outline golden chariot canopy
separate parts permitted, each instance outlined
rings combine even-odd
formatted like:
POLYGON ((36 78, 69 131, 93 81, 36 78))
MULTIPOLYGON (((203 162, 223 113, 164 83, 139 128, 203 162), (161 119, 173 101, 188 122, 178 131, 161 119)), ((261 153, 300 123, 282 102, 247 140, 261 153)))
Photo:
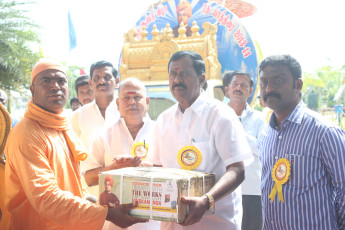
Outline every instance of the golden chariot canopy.
POLYGON ((153 26, 152 35, 152 40, 147 39, 148 32, 144 26, 140 34, 141 39, 137 37, 137 32, 133 29, 125 34, 125 43, 122 50, 122 61, 119 69, 121 80, 123 80, 129 77, 135 77, 145 82, 150 81, 168 81, 168 63, 172 54, 178 51, 187 50, 193 51, 199 53, 205 62, 206 70, 206 79, 221 79, 221 65, 218 60, 218 56, 216 36, 217 30, 217 24, 212 24, 208 22, 204 22, 202 26, 204 30, 203 34, 199 34, 199 28, 194 20, 191 28, 192 34, 189 38, 186 35, 186 28, 182 22, 178 30, 179 36, 175 38, 169 24, 159 32, 156 25, 153 26))

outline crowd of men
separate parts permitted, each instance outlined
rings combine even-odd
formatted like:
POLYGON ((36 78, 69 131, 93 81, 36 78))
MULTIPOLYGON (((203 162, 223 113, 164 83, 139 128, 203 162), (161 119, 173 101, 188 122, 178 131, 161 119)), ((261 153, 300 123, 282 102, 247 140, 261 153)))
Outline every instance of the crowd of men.
POLYGON ((209 229, 249 230, 326 229, 330 230, 345 229, 345 132, 305 106, 301 98, 302 81, 300 63, 289 55, 268 56, 259 64, 260 86, 260 96, 265 105, 273 111, 268 124, 263 114, 251 108, 247 102, 253 91, 254 80, 250 74, 240 70, 225 73, 223 77, 224 94, 231 100, 228 104, 209 98, 203 90, 206 81, 204 61, 200 55, 191 51, 179 51, 172 55, 167 66, 170 91, 177 103, 159 115, 157 121, 152 121, 148 115, 149 101, 144 84, 136 78, 128 78, 120 82, 117 71, 110 62, 97 61, 90 67, 90 75, 81 76, 76 80, 75 85, 80 108, 76 109, 70 118, 63 112, 68 96, 68 77, 62 65, 54 59, 42 59, 32 69, 30 90, 32 94, 27 111, 10 133, 5 149, 6 159, 6 209, 11 214, 10 229, 108 229, 128 228, 133 229, 209 229), (84 185, 99 187, 98 176, 100 172, 127 167, 157 167, 184 168, 183 163, 177 161, 177 155, 180 149, 192 145, 201 153, 202 159, 194 170, 216 174, 216 184, 201 197, 181 197, 181 201, 189 206, 188 216, 183 223, 148 221, 128 214, 138 204, 119 204, 118 199, 110 196, 109 191, 113 183, 110 179, 104 182, 106 188, 102 195, 102 201, 97 203, 88 193, 99 194, 99 190, 84 191, 84 185), (143 142, 150 146, 144 161, 140 156, 131 156, 131 147, 137 142, 143 142), (113 94, 118 86, 118 98, 113 94), (213 215, 207 215, 211 209, 215 211, 213 215), (107 197, 111 197, 112 202, 107 203, 107 197))

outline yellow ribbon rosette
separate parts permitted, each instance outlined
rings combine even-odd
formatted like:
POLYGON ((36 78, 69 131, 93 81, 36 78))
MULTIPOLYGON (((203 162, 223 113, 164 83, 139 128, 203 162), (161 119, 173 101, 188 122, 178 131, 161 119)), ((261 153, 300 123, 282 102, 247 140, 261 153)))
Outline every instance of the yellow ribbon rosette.
POLYGON ((144 160, 146 157, 148 153, 149 146, 146 144, 142 142, 138 142, 134 144, 133 145, 131 151, 133 156, 138 156, 142 159, 144 160))
POLYGON ((270 193, 269 198, 273 202, 275 198, 277 191, 278 193, 279 201, 285 202, 284 201, 282 190, 282 185, 286 183, 289 179, 290 174, 291 172, 291 168, 290 163, 286 158, 282 158, 277 161, 272 170, 272 177, 275 182, 274 186, 270 193))
POLYGON ((188 170, 192 170, 198 167, 200 164, 202 160, 202 156, 201 153, 197 147, 193 146, 183 146, 178 152, 177 156, 177 160, 182 169, 188 170))

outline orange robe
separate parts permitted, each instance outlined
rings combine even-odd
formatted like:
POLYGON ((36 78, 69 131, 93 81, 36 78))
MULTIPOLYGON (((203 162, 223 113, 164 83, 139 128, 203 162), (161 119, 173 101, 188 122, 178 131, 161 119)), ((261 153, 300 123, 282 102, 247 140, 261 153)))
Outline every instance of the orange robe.
POLYGON ((78 139, 73 140, 73 136, 66 127, 68 123, 68 119, 61 115, 50 113, 37 106, 30 101, 25 116, 15 127, 10 134, 5 148, 5 152, 7 160, 5 172, 6 196, 5 202, 7 210, 11 213, 11 229, 39 230, 40 229, 71 229, 75 230, 84 229, 101 229, 105 221, 107 213, 107 207, 94 204, 83 199, 83 192, 79 167, 79 163, 77 159, 82 160, 86 157, 85 153, 79 150, 78 139))

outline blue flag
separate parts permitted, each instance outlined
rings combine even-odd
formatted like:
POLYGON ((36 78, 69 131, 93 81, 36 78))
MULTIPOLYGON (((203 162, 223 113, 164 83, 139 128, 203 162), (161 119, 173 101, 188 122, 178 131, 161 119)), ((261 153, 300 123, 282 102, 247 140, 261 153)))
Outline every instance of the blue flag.
POLYGON ((69 49, 70 51, 77 46, 77 39, 76 34, 72 21, 70 14, 70 12, 68 9, 68 17, 69 33, 69 49))

